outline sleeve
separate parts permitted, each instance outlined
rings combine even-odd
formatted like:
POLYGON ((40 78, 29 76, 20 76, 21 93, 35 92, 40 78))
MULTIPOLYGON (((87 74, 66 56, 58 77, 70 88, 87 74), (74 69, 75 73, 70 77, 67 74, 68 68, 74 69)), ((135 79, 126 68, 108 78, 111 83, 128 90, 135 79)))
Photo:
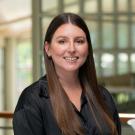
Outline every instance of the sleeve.
POLYGON ((13 117, 13 127, 14 135, 45 135, 43 129, 43 124, 41 114, 38 103, 37 104, 35 97, 34 99, 34 95, 29 93, 25 91, 21 94, 21 95, 17 104, 13 117))
POLYGON ((117 108, 114 101, 112 96, 107 89, 103 88, 102 88, 104 95, 105 101, 108 107, 108 108, 112 115, 114 122, 116 126, 117 132, 118 130, 118 135, 121 135, 121 126, 120 119, 118 113, 117 108))

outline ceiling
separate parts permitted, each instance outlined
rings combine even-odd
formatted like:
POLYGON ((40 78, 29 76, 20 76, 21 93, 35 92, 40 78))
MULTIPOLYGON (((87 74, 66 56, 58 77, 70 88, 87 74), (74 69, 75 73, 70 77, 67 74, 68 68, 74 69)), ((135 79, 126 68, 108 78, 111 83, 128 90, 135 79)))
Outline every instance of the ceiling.
MULTIPOLYGON (((22 33, 24 33, 27 31, 31 29, 31 7, 32 0, 0 0, 0 36, 15 36, 22 33), (21 29, 21 33, 20 32, 21 29)), ((98 0, 85 0, 85 7, 84 9, 86 13, 91 13, 96 11, 98 6, 97 7, 98 0)), ((103 13, 104 12, 112 12, 113 8, 113 4, 114 0, 102 0, 103 13)), ((67 7, 66 10, 71 11, 76 11, 77 4, 76 3, 78 3, 78 0, 64 0, 64 5, 65 3, 67 7), (74 7, 71 6, 72 2, 73 4, 74 2, 76 6, 74 7)), ((52 10, 55 4, 56 6, 57 0, 43 0, 42 3, 42 8, 44 9, 48 9, 46 5, 50 5, 49 8, 52 12, 52 10), (53 4, 50 4, 51 3, 53 4)), ((128 6, 127 7, 128 0, 117 0, 118 4, 119 12, 123 12, 123 13, 127 10, 128 6)), ((132 0, 131 7, 132 11, 135 12, 135 0, 132 0)), ((49 11, 50 13, 50 10, 49 11)))
POLYGON ((11 0, 0 0, 0 23, 5 22, 3 21, 8 21, 14 19, 15 19, 21 16, 26 16, 31 14, 31 0, 13 0, 15 1, 11 0))
POLYGON ((31 22, 29 18, 31 14, 31 0, 0 0, 0 36, 6 36, 7 34, 10 35, 16 35, 18 33, 19 29, 24 29, 24 30, 29 27, 31 26, 31 22), (14 23, 14 22, 18 22, 19 23, 14 23))

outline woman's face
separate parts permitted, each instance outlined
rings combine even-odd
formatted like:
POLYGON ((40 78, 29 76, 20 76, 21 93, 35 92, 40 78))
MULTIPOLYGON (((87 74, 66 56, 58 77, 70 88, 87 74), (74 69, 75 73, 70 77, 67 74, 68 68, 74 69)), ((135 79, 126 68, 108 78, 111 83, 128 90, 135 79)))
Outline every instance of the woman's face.
POLYGON ((52 40, 50 44, 46 42, 45 49, 47 53, 48 56, 52 58, 53 61, 55 66, 56 72, 74 72, 78 71, 81 66, 83 65, 86 60, 88 53, 88 43, 86 37, 86 36, 83 30, 76 26, 70 23, 68 23, 60 26, 55 32, 53 36, 52 40))

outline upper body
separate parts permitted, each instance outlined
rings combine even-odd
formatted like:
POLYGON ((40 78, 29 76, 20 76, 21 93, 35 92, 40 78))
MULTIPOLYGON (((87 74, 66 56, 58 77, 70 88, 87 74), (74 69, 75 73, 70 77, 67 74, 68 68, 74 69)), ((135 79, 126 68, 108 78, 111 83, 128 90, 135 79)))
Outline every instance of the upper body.
MULTIPOLYGON (((53 114, 53 110, 52 109, 48 91, 48 84, 46 78, 47 77, 43 77, 38 80, 38 81, 34 83, 23 91, 20 97, 17 105, 15 111, 13 121, 14 135, 62 135, 61 131, 58 126, 53 114)), ((82 99, 81 108, 80 112, 73 106, 76 112, 76 114, 81 120, 82 124, 86 129, 86 135, 100 135, 99 131, 95 127, 95 123, 91 115, 91 112, 89 112, 88 107, 87 98, 86 100, 85 95, 82 99)), ((101 87, 101 91, 103 95, 103 98, 107 104, 108 108, 105 108, 111 111, 110 112, 113 118, 113 120, 117 128, 119 135, 121 134, 121 129, 120 122, 116 108, 113 100, 111 95, 109 93, 105 88, 101 87)), ((108 130, 109 129, 105 128, 103 124, 104 133, 103 135, 110 135, 108 130)))
POLYGON ((97 135, 101 134, 106 135, 120 135, 120 124, 117 112, 113 101, 111 97, 105 89, 98 86, 93 55, 93 53, 89 30, 86 24, 83 19, 79 16, 75 14, 71 13, 62 13, 54 18, 50 24, 47 30, 44 43, 44 51, 46 71, 46 79, 41 79, 29 87, 22 94, 18 103, 14 116, 14 130, 16 135, 26 134, 33 135, 43 135, 41 134, 54 135, 52 134, 59 135, 61 134, 66 135, 97 135), (47 95, 48 92, 49 98, 47 95))

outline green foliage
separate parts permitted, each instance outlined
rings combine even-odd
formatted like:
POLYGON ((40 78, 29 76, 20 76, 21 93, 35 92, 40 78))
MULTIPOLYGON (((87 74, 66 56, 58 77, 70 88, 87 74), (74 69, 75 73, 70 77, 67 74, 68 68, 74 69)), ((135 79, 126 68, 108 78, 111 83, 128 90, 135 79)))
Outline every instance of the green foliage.
POLYGON ((17 55, 16 59, 17 75, 17 80, 20 86, 17 86, 21 89, 22 89, 28 85, 32 82, 32 48, 30 40, 24 40, 26 41, 19 42, 18 46, 17 44, 16 53, 16 57, 17 55))

